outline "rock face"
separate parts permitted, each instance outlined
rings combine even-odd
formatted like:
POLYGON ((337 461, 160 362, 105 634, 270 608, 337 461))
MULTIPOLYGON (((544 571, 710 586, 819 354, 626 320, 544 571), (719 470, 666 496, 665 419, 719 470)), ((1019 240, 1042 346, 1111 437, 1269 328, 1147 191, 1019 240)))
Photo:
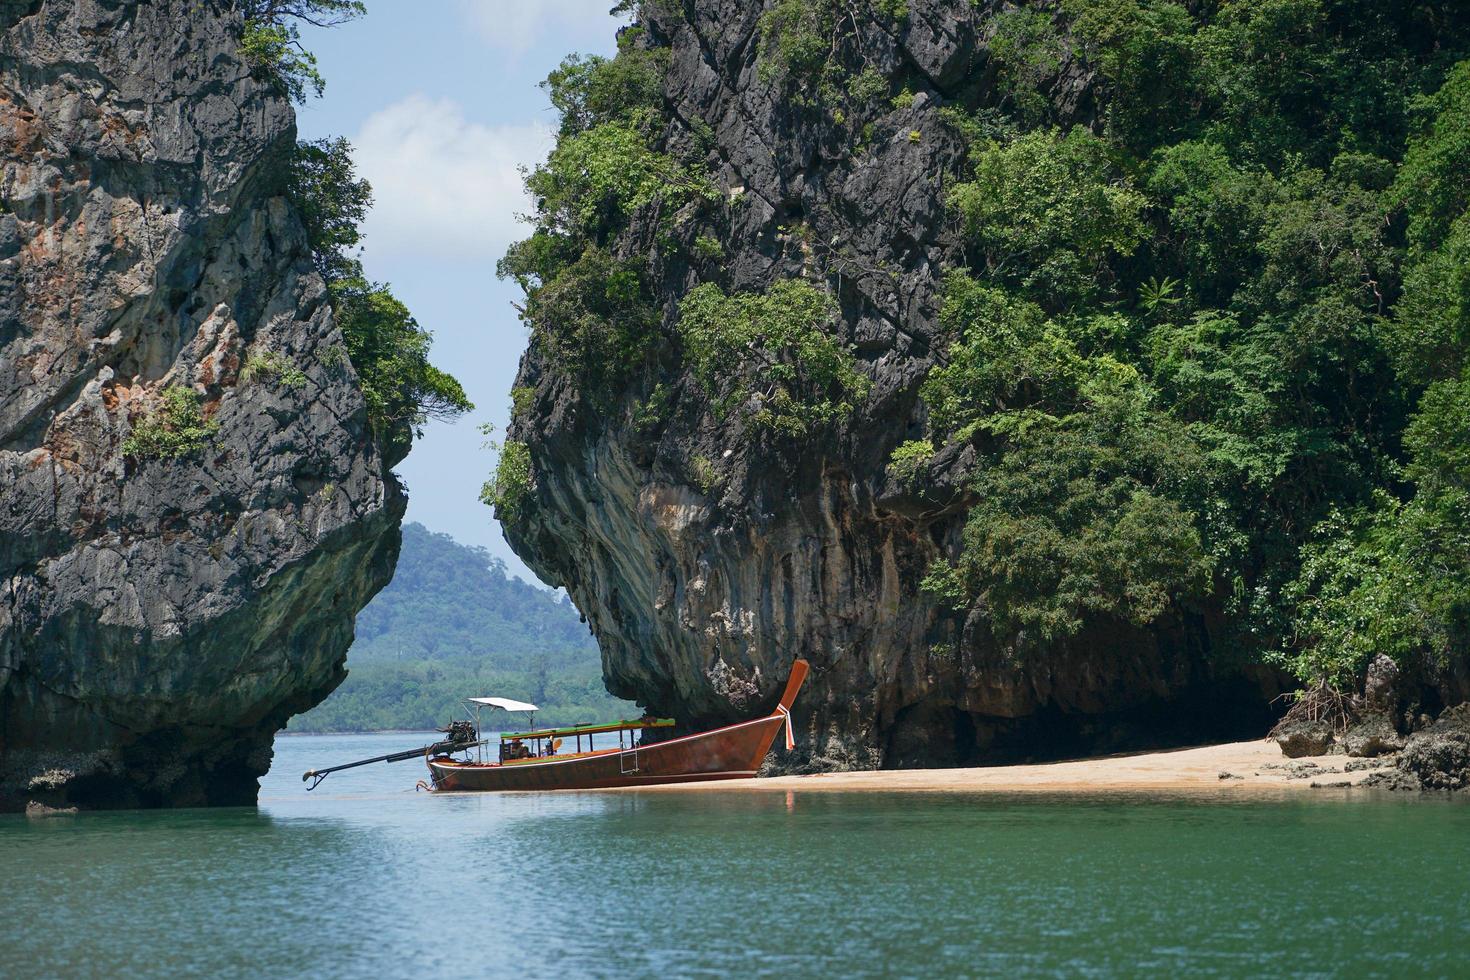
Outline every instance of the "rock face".
POLYGON ((1395 753, 1403 749, 1406 743, 1406 737, 1395 729, 1388 716, 1376 713, 1367 717, 1343 733, 1340 740, 1346 754, 1355 757, 1373 757, 1395 753))
POLYGON ((404 498, 368 432, 365 406, 308 253, 299 219, 282 195, 283 162, 296 137, 292 108, 243 64, 237 51, 238 15, 210 0, 49 1, 0 4, 0 656, 0 805, 184 805, 253 803, 275 730, 339 684, 357 610, 392 576, 404 498), (173 387, 193 389, 216 430, 199 448, 172 459, 124 454, 123 444, 173 387), (253 357, 277 370, 242 372, 253 357))
MULTIPOLYGON (((1243 733, 1265 728, 1271 682, 1222 663, 1209 613, 1157 623, 1146 630, 1108 621, 1035 657, 996 645, 980 613, 958 622, 917 587, 932 560, 955 553, 964 520, 968 449, 939 454, 923 490, 910 490, 885 474, 895 446, 924 434, 918 385, 939 357, 940 281, 961 255, 960 234, 944 203, 945 183, 965 155, 960 137, 942 123, 938 110, 957 93, 993 81, 983 50, 993 10, 961 0, 910 0, 901 32, 860 24, 862 61, 915 94, 874 120, 864 149, 854 153, 852 131, 789 105, 784 89, 762 81, 758 58, 761 4, 698 0, 681 5, 643 4, 642 24, 653 44, 670 48, 666 144, 676 151, 708 143, 707 171, 732 202, 706 231, 723 244, 724 257, 704 264, 666 248, 652 258, 656 297, 669 320, 680 297, 703 280, 730 290, 763 290, 783 276, 819 282, 840 307, 842 339, 852 345, 873 388, 856 415, 813 444, 778 440, 711 413, 687 369, 666 380, 669 407, 652 431, 632 411, 648 391, 626 391, 612 408, 597 405, 554 358, 532 346, 516 384, 535 391, 528 413, 518 414, 509 435, 528 444, 535 462, 534 504, 506 526, 513 547, 542 577, 567 588, 601 643, 610 689, 691 725, 734 719, 771 706, 793 658, 807 656, 815 669, 797 705, 798 751, 777 761, 787 769, 937 764, 1243 733)), ((1053 99, 1079 120, 1089 111, 1088 79, 1063 66, 1053 99)), ((645 255, 661 232, 653 215, 626 234, 621 251, 645 255)))
POLYGON ((1411 735, 1396 761, 1396 769, 1372 781, 1372 785, 1398 790, 1464 790, 1470 787, 1470 703, 1463 703, 1443 712, 1440 717, 1425 729, 1411 735))
POLYGON ((1284 755, 1289 758, 1302 758, 1326 754, 1333 742, 1333 729, 1327 722, 1302 719, 1285 721, 1272 732, 1284 755))

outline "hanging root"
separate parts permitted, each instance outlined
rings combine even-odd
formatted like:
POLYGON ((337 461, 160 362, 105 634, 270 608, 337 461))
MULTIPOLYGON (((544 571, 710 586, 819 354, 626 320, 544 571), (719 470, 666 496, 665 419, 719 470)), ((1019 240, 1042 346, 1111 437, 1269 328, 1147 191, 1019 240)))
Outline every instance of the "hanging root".
POLYGON ((1284 728, 1300 722, 1326 722, 1334 734, 1342 734, 1358 717, 1356 700, 1353 696, 1344 694, 1332 686, 1325 679, 1319 681, 1312 688, 1281 695, 1279 699, 1292 702, 1290 708, 1271 730, 1270 735, 1274 737, 1284 728))

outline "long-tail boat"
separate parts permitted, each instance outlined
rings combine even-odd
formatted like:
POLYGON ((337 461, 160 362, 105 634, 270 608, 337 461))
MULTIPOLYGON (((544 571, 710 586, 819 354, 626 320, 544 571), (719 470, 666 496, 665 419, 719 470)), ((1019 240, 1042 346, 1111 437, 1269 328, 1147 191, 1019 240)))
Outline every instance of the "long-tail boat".
MULTIPOLYGON (((673 719, 647 718, 616 723, 501 733, 497 759, 484 760, 485 741, 479 741, 469 750, 460 749, 468 758, 455 758, 452 752, 425 753, 434 789, 468 791, 523 791, 625 787, 696 781, 749 778, 755 776, 776 737, 784 731, 786 749, 795 747, 789 712, 810 668, 805 660, 795 660, 779 703, 770 715, 704 732, 650 743, 639 743, 641 730, 673 726, 673 719), (617 732, 619 746, 598 748, 593 743, 597 735, 607 736, 617 732)), ((486 697, 468 700, 482 707, 503 708, 508 704, 534 711, 533 705, 486 697)))

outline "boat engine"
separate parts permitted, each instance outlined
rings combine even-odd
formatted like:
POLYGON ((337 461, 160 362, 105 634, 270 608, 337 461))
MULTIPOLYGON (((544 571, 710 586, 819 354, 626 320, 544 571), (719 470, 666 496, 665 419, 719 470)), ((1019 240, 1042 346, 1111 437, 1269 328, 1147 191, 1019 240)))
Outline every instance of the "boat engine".
POLYGON ((445 728, 439 729, 447 737, 442 741, 458 745, 464 743, 473 743, 477 741, 477 734, 473 722, 466 720, 455 720, 449 722, 445 728))
POLYGON ((303 775, 303 780, 312 782, 306 789, 314 789, 328 774, 377 762, 393 762, 424 758, 429 755, 442 756, 473 747, 479 741, 475 724, 467 720, 451 721, 445 728, 437 730, 447 736, 442 740, 430 745, 318 770, 310 770, 303 775))

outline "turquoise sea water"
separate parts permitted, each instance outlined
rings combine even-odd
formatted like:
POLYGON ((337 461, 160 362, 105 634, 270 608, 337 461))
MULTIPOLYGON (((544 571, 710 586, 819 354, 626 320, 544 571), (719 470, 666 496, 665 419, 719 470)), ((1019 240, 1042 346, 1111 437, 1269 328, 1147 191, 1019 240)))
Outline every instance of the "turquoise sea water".
POLYGON ((1470 804, 1452 801, 1305 793, 1284 802, 1205 802, 1153 797, 1064 797, 738 792, 432 796, 412 791, 422 766, 409 762, 334 775, 312 794, 302 792, 302 770, 416 745, 415 735, 281 737, 259 809, 100 813, 40 820, 0 815, 0 977, 403 977, 542 976, 1327 975, 1462 976, 1470 972, 1470 804))

